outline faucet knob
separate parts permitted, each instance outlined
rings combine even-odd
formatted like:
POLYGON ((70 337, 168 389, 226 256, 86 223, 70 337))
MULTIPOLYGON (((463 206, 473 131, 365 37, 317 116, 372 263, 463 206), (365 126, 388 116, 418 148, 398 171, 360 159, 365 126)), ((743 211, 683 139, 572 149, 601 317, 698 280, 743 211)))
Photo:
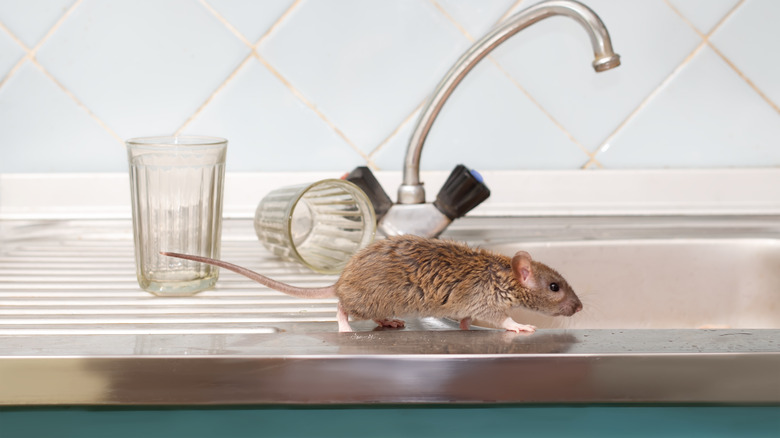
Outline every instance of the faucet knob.
POLYGON ((390 198, 383 189, 381 185, 368 167, 362 166, 356 168, 342 178, 355 184, 366 193, 374 208, 378 223, 393 204, 390 198))
POLYGON ((484 183, 482 176, 476 170, 470 170, 461 164, 457 166, 452 172, 438 194, 434 206, 451 220, 454 220, 463 216, 474 208, 490 196, 490 190, 484 183))

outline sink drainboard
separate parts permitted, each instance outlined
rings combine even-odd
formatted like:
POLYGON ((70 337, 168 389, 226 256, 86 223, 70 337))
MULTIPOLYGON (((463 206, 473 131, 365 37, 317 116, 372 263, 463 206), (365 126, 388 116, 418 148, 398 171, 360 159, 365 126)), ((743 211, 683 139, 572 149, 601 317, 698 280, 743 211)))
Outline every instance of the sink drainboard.
MULTIPOLYGON (((302 300, 266 288, 229 271, 221 270, 217 287, 190 297, 156 297, 140 289, 136 281, 131 222, 127 220, 48 220, 44 221, 4 221, 0 223, 0 335, 19 334, 93 334, 272 333, 285 324, 307 322, 335 322, 336 299, 302 300)), ((251 223, 226 220, 223 227, 222 257, 280 280, 313 287, 331 284, 336 278, 313 273, 302 267, 276 259, 251 235, 251 223)))

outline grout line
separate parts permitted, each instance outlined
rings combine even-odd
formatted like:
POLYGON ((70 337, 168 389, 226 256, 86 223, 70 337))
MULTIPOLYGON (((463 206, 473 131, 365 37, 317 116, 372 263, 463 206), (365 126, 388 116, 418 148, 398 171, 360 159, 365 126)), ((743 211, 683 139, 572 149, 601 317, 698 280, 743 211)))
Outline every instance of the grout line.
POLYGON ((2 87, 9 78, 14 75, 24 62, 28 60, 37 64, 42 70, 43 67, 35 61, 35 55, 44 42, 56 31, 64 21, 83 0, 78 0, 69 7, 33 48, 29 48, 4 25, 0 22, 0 27, 18 44, 26 53, 24 57, 13 67, 2 81, 0 81, 0 87, 2 87))
POLYGON ((25 45, 22 41, 1 22, 0 23, 0 29, 1 29, 8 34, 10 38, 14 40, 22 49, 26 53, 21 58, 9 71, 0 81, 0 88, 2 88, 9 79, 16 74, 16 73, 21 67, 25 62, 32 59, 32 52, 30 48, 25 45))
POLYGON ((19 46, 21 46, 24 51, 29 52, 30 50, 26 45, 25 43, 24 43, 11 31, 7 27, 1 20, 0 22, 0 29, 7 33, 9 37, 13 39, 19 46))
POLYGON ((495 65, 531 102, 563 133, 568 137, 570 141, 580 148, 589 158, 593 158, 593 153, 587 150, 587 148, 580 142, 549 112, 513 77, 492 57, 488 55, 488 57, 495 65))
POLYGON ((716 30, 720 28, 722 24, 734 14, 736 10, 740 8, 744 4, 745 0, 741 0, 719 20, 706 34, 701 32, 685 15, 668 0, 664 0, 665 4, 669 7, 695 32, 708 43, 709 38, 716 30))
POLYGON ((580 167, 581 170, 604 169, 604 167, 602 163, 592 156, 587 162, 580 167))
POLYGON ((219 21, 240 40, 246 45, 251 48, 254 48, 252 44, 248 40, 245 36, 217 11, 205 0, 200 0, 200 3, 219 21))
POLYGON ((334 133, 340 137, 372 167, 377 167, 369 155, 363 151, 340 129, 329 119, 311 102, 296 88, 256 50, 285 20, 301 5, 302 0, 296 0, 269 28, 266 33, 261 36, 255 44, 253 48, 253 55, 305 105, 317 115, 326 125, 332 129, 334 133))
MULTIPOLYGON (((745 0, 741 0, 718 22, 708 34, 704 36, 707 45, 744 81, 769 105, 777 112, 780 113, 780 106, 774 102, 743 72, 736 66, 736 64, 723 54, 709 39, 712 34, 726 21, 745 3, 745 0)), ((680 12, 675 9, 675 11, 680 12)))
MULTIPOLYGON (((400 122, 396 128, 369 153, 368 157, 372 160, 374 156, 378 153, 409 123, 410 123, 414 116, 425 104, 430 98, 430 93, 400 122)), ((467 40, 473 43, 474 39, 454 18, 435 0, 429 0, 431 4, 467 38, 467 40)), ((377 165, 376 170, 380 170, 377 165)))
POLYGON ((28 51, 9 71, 1 81, 0 79, 0 88, 2 88, 9 79, 14 76, 21 67, 25 62, 32 59, 28 51))
MULTIPOLYGON (((486 56, 524 96, 538 109, 573 143, 591 160, 595 157, 594 153, 590 151, 572 134, 548 111, 499 63, 492 55, 486 56)), ((430 0, 447 19, 453 23, 459 31, 465 35, 467 39, 473 43, 476 40, 435 0, 430 0)), ((515 7, 519 6, 524 0, 519 0, 511 6, 506 11, 493 26, 497 25, 508 17, 515 7)))
POLYGON ((594 166, 598 166, 599 168, 603 168, 603 164, 602 166, 601 163, 597 161, 595 157, 591 157, 586 163, 582 165, 580 169, 585 170, 590 168, 594 166))
POLYGON ((516 0, 516 1, 513 5, 508 8, 506 12, 502 15, 494 25, 503 21, 511 15, 512 15, 513 11, 515 11, 518 6, 524 2, 524 0, 516 0))
MULTIPOLYGON (((368 156, 373 164, 373 157, 383 149, 393 138, 397 136, 402 129, 409 123, 411 122, 415 115, 425 104, 430 99, 430 95, 427 95, 398 125, 395 129, 370 152, 368 156)), ((474 38, 435 0, 430 0, 430 3, 468 39, 468 41, 473 42, 474 38)), ((374 165, 376 168, 373 170, 381 170, 378 166, 374 165)))
MULTIPOLYGON (((534 98, 528 90, 524 87, 491 55, 487 56, 494 64, 531 102, 535 106, 573 143, 587 156, 590 162, 595 160, 595 152, 590 151, 570 132, 539 102, 534 98)), ((503 21, 515 13, 520 11, 518 8, 525 0, 517 0, 513 5, 508 8, 506 12, 502 15, 494 26, 503 21)))
POLYGON ((251 51, 245 58, 223 82, 214 90, 191 116, 175 131, 174 135, 180 135, 183 130, 198 116, 199 116, 212 101, 234 78, 244 67, 252 57, 255 51, 251 51))
POLYGON ((472 42, 476 39, 456 20, 435 0, 429 0, 439 12, 447 19, 464 35, 465 35, 468 40, 472 42))
POLYGON ((36 58, 36 53, 40 48, 62 24, 82 2, 84 0, 76 0, 62 15, 33 48, 29 48, 2 24, 0 26, 6 32, 26 51, 26 55, 18 62, 0 82, 0 88, 18 71, 25 62, 29 60, 32 64, 61 90, 80 108, 84 111, 110 135, 116 139, 120 144, 124 145, 122 138, 116 133, 103 121, 98 117, 69 90, 61 83, 44 67, 40 64, 36 58))
POLYGON ((32 50, 33 54, 39 49, 42 45, 62 24, 71 14, 82 2, 84 0, 76 0, 65 12, 49 30, 44 36, 32 50))
POLYGON ((26 53, 21 58, 8 72, 0 81, 0 88, 2 88, 9 79, 14 76, 16 72, 27 60, 32 59, 31 50, 12 32, 0 21, 0 29, 1 29, 8 34, 10 38, 14 40, 22 49, 26 53))
POLYGON ((303 103, 323 120, 329 127, 358 153, 364 160, 368 161, 369 159, 368 155, 361 150, 332 122, 311 102, 285 78, 265 59, 255 52, 253 52, 254 56, 279 80, 303 103))
POLYGON ((311 102, 285 78, 266 60, 257 51, 258 46, 271 34, 277 29, 300 4, 302 0, 296 0, 269 28, 253 45, 224 17, 208 4, 206 0, 200 0, 205 8, 210 12, 244 43, 252 50, 241 63, 186 121, 176 130, 177 134, 186 128, 211 102, 237 75, 246 65, 252 57, 256 58, 306 106, 311 110, 323 121, 356 152, 370 165, 375 166, 373 160, 359 148, 332 122, 311 102))
POLYGON ((777 112, 780 113, 780 107, 771 100, 765 93, 761 91, 755 83, 751 80, 729 59, 708 40, 707 44, 717 55, 721 57, 723 61, 733 69, 735 73, 743 79, 761 98, 777 112))
MULTIPOLYGON (((595 164, 601 165, 595 157, 609 149, 609 144, 625 126, 629 122, 657 96, 671 81, 679 72, 683 68, 706 46, 714 48, 708 39, 746 0, 741 0, 714 25, 710 31, 705 34, 698 29, 668 0, 664 0, 665 4, 673 10, 702 40, 700 44, 662 81, 660 85, 653 90, 620 124, 602 143, 594 152, 591 160, 586 163, 585 167, 595 164)), ((743 79, 748 80, 726 58, 719 54, 728 64, 732 66, 743 79)), ((776 110, 778 108, 765 98, 776 110)), ((757 92, 764 97, 760 91, 754 87, 757 92)), ((753 86, 749 80, 749 84, 753 86)))
POLYGON ((31 60, 41 71, 45 75, 67 95, 95 121, 102 127, 124 147, 124 140, 115 132, 101 119, 75 96, 74 94, 61 83, 46 69, 35 59, 35 54, 38 50, 84 0, 76 0, 66 11, 54 25, 31 51, 31 60))
POLYGON ((112 136, 120 142, 120 144, 124 145, 124 140, 100 119, 70 91, 53 76, 35 59, 31 59, 31 62, 47 77, 67 95, 83 110, 91 117, 112 136))
POLYGON ((370 156, 369 158, 368 156, 366 165, 372 170, 374 171, 378 171, 381 170, 374 160, 370 156))
POLYGON ((595 157, 609 149, 609 144, 620 132, 632 120, 667 86, 690 61, 694 57, 706 46, 706 41, 701 41, 693 50, 666 78, 640 102, 640 103, 605 139, 592 155, 593 159, 586 164, 586 165, 596 161, 595 157))
POLYGON ((245 58, 228 76, 204 101, 184 122, 174 133, 174 135, 180 135, 183 130, 209 105, 219 92, 221 92, 246 64, 251 57, 254 50, 254 47, 243 34, 228 21, 205 0, 200 0, 201 5, 209 12, 243 43, 250 49, 250 53, 245 58))
MULTIPOLYGON (((416 113, 423 107, 430 97, 426 96, 412 111, 390 134, 373 149, 369 155, 369 158, 373 160, 373 157, 395 137, 396 137, 405 126, 413 120, 416 113)), ((382 170, 377 167, 376 170, 382 170)))
POLYGON ((664 3, 670 8, 698 35, 704 40, 707 36, 698 29, 681 11, 668 0, 664 0, 664 3))
POLYGON ((302 0, 296 0, 269 28, 258 40, 253 46, 255 49, 270 35, 285 21, 288 17, 300 4, 302 0))
POLYGON ((595 157, 609 149, 609 144, 631 120, 632 120, 676 77, 680 70, 686 66, 704 47, 708 45, 708 37, 741 5, 744 0, 741 1, 714 26, 707 35, 701 32, 675 7, 667 0, 663 0, 702 40, 686 58, 651 92, 647 95, 633 111, 613 130, 593 153, 591 159, 583 166, 586 167, 598 162, 595 157))
POLYGON ((253 56, 259 56, 256 51, 257 47, 261 42, 290 12, 301 1, 298 0, 285 11, 259 40, 253 44, 234 26, 205 0, 200 0, 200 2, 214 17, 224 25, 241 41, 250 49, 250 52, 245 58, 228 76, 183 123, 175 132, 175 135, 179 135, 194 119, 198 117, 213 100, 238 74, 246 65, 253 56))

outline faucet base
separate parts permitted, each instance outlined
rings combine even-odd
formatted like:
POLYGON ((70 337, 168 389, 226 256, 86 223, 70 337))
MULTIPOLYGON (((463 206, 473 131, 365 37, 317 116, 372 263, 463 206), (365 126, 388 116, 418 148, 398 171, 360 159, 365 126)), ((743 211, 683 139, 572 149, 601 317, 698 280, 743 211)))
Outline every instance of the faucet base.
POLYGON ((398 190, 398 198, 397 202, 400 204, 420 204, 425 203, 425 192, 423 184, 419 183, 420 184, 402 184, 398 190))
POLYGON ((432 204, 394 204, 378 224, 378 228, 386 237, 411 234, 426 237, 436 237, 443 232, 452 221, 432 204))

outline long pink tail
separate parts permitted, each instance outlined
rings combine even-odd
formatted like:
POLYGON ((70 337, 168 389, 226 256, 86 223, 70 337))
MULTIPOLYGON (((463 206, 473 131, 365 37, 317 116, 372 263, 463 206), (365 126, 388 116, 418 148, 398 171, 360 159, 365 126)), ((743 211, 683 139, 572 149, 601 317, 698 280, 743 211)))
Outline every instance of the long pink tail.
POLYGON ((326 298, 335 297, 335 289, 333 285, 327 287, 313 288, 304 288, 292 286, 275 280, 245 268, 223 261, 200 256, 169 252, 161 252, 162 255, 191 260, 216 266, 230 270, 247 277, 270 288, 298 298, 326 298))

